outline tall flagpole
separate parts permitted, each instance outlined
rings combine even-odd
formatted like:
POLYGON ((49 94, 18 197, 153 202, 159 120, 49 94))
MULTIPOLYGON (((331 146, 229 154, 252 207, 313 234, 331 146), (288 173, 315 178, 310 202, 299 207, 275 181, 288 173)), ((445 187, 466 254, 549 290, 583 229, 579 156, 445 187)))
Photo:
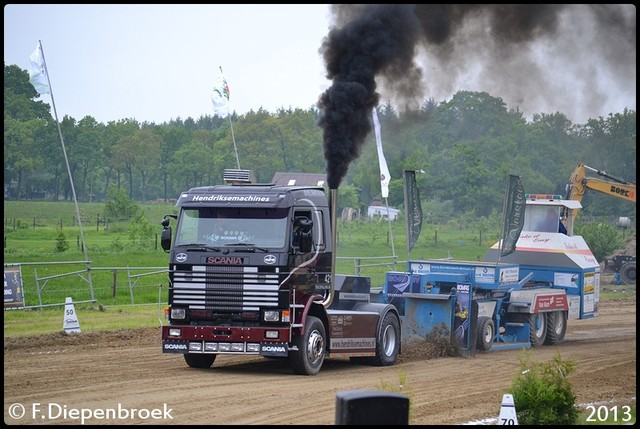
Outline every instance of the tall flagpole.
POLYGON ((220 73, 213 92, 212 99, 214 108, 214 112, 222 117, 227 116, 229 119, 235 156, 236 156, 237 168, 240 169, 239 157, 232 123, 230 108, 230 91, 227 83, 224 77, 222 67, 219 66, 220 73), (220 110, 223 108, 224 106, 224 110, 220 110))
POLYGON ((235 139, 233 127, 232 123, 231 116, 232 115, 228 114, 230 125, 232 137, 234 148, 237 163, 237 167, 239 171, 240 170, 240 166, 237 148, 235 139))
POLYGON ((381 187, 381 193, 385 201, 387 212, 387 216, 393 257, 395 262, 396 256, 389 209, 387 197, 389 192, 388 185, 390 180, 390 176, 382 148, 380 132, 380 125, 378 120, 376 107, 372 107, 372 117, 374 126, 380 171, 381 187))
MULTIPOLYGON (((90 263, 89 259, 83 231, 81 217, 72 176, 61 129, 58 118, 52 86, 50 80, 43 49, 41 41, 39 39, 39 48, 42 55, 45 72, 49 88, 56 123, 61 143, 65 161, 68 173, 77 216, 80 233, 82 247, 86 263, 90 263)), ((92 300, 94 299, 93 290, 91 287, 92 300)))

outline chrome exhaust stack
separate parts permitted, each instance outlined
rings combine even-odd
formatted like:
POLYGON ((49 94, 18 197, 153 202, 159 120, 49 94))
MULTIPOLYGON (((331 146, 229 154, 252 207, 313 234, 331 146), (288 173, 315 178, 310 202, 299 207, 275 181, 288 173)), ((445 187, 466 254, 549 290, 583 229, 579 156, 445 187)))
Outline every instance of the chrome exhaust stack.
POLYGON ((330 189, 330 199, 329 203, 330 215, 332 248, 331 265, 331 276, 328 295, 322 303, 325 308, 328 308, 332 303, 334 298, 335 292, 336 260, 337 246, 337 219, 336 215, 337 209, 337 189, 330 189))

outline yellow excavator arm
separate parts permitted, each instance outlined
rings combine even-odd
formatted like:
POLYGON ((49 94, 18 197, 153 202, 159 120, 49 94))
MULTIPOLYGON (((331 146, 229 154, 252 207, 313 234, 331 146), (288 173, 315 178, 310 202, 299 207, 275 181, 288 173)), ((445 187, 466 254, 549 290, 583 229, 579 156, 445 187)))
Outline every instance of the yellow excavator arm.
MULTIPOLYGON (((581 163, 575 169, 571 175, 566 190, 566 199, 581 201, 587 189, 588 189, 636 203, 636 184, 613 176, 602 170, 598 170, 581 163), (595 173, 610 180, 601 179, 588 176, 588 171, 595 173)), ((577 208, 574 213, 577 215, 577 208)))

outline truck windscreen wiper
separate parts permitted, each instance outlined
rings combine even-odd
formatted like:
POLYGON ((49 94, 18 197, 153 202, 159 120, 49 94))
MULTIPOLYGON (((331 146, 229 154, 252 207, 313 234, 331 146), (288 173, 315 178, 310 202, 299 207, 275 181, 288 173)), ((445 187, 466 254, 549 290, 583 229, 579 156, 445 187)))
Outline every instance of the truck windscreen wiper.
POLYGON ((190 251, 206 251, 210 250, 218 252, 222 250, 218 247, 216 247, 200 243, 192 243, 190 244, 181 244, 178 246, 183 247, 189 247, 185 250, 190 251))
POLYGON ((263 252, 267 252, 270 250, 265 248, 259 247, 255 247, 254 243, 249 243, 240 242, 236 243, 228 243, 224 246, 236 246, 249 247, 245 249, 242 250, 252 252, 256 250, 259 250, 263 252))

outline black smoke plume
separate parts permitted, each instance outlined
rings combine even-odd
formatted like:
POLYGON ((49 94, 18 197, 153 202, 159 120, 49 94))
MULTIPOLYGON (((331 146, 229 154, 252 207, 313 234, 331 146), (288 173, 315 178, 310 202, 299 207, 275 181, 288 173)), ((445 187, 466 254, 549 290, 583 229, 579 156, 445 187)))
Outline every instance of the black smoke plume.
MULTIPOLYGON (((578 54, 571 42, 587 36, 581 33, 586 27, 599 46, 590 46, 595 56, 607 64, 619 64, 614 68, 617 76, 628 80, 631 72, 635 83, 636 34, 635 7, 628 5, 515 4, 509 5, 433 4, 423 5, 341 4, 330 6, 334 22, 321 47, 328 78, 333 83, 319 98, 320 117, 329 188, 336 189, 346 174, 350 163, 359 156, 362 146, 371 130, 371 111, 380 101, 377 84, 381 86, 392 102, 401 109, 421 107, 426 92, 451 91, 465 88, 452 88, 469 77, 482 80, 489 92, 510 94, 509 102, 518 103, 524 100, 535 105, 563 98, 558 87, 550 89, 552 96, 546 96, 544 88, 552 82, 544 81, 543 72, 553 71, 552 79, 557 83, 565 78, 566 70, 554 70, 553 64, 546 64, 536 57, 533 42, 541 41, 569 57, 578 54), (556 38, 561 22, 575 24, 577 20, 587 22, 586 26, 577 26, 578 30, 561 45, 556 38)), ((606 89, 585 88, 585 103, 606 98, 606 89)), ((581 71, 587 75, 597 75, 600 65, 595 60, 581 71)))

